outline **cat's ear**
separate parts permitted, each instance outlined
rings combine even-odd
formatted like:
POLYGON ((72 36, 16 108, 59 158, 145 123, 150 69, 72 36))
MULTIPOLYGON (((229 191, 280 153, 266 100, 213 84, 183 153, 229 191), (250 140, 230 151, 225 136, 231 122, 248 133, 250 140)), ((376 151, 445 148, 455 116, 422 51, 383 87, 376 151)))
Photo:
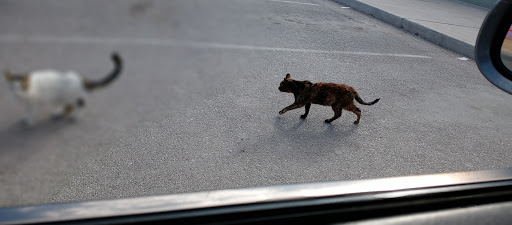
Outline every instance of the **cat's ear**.
POLYGON ((291 76, 288 72, 288 75, 287 73, 285 79, 290 79, 291 77, 291 76))
POLYGON ((14 75, 8 70, 6 70, 8 69, 4 70, 4 75, 7 80, 10 81, 14 79, 14 75))

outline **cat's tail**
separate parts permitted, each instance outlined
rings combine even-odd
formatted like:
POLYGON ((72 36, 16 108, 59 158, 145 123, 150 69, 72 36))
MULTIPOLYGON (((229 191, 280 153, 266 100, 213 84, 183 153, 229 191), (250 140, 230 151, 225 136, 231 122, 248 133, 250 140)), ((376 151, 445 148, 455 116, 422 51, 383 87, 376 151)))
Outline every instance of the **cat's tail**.
POLYGON ((113 70, 104 78, 100 80, 94 81, 89 80, 85 79, 83 80, 83 84, 84 88, 88 91, 92 91, 106 86, 116 79, 120 74, 122 70, 123 65, 122 60, 120 56, 117 52, 113 52, 111 56, 114 66, 113 70))
POLYGON ((373 101, 369 103, 362 100, 357 92, 356 93, 355 98, 358 103, 365 105, 372 105, 376 103, 380 100, 380 98, 376 99, 373 101))

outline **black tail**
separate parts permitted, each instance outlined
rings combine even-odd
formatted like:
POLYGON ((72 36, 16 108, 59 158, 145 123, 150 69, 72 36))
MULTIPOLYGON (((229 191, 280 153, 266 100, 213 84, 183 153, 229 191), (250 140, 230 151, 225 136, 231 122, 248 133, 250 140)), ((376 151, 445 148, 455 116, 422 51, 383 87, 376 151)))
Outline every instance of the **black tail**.
POLYGON ((368 103, 362 100, 358 94, 356 92, 356 94, 355 98, 358 103, 365 105, 372 105, 376 103, 381 99, 379 98, 375 100, 370 103, 368 103))
POLYGON ((106 77, 101 80, 97 81, 92 81, 84 79, 83 83, 84 87, 87 91, 92 91, 98 88, 104 87, 113 81, 120 75, 122 68, 122 60, 118 53, 114 52, 113 54, 112 52, 111 58, 114 64, 114 68, 106 77))

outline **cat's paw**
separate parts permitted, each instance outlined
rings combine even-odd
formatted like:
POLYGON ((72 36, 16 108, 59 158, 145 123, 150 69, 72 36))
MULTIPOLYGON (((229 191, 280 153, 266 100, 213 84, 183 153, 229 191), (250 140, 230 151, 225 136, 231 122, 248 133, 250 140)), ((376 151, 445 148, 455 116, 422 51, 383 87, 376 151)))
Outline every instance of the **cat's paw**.
POLYGON ((330 119, 326 119, 325 122, 326 123, 331 123, 331 120, 330 119))
POLYGON ((307 115, 301 115, 300 118, 302 119, 306 119, 307 115))
POLYGON ((279 111, 280 116, 281 115, 285 113, 286 112, 283 108, 283 110, 279 111))
POLYGON ((54 121, 59 121, 65 118, 65 115, 61 113, 62 114, 55 114, 51 116, 51 120, 54 121))
POLYGON ((22 121, 21 119, 19 123, 22 128, 29 128, 33 126, 33 122, 31 120, 23 119, 22 121))
POLYGON ((354 121, 354 124, 359 124, 359 121, 354 121))
POLYGON ((68 123, 73 124, 78 122, 78 119, 74 116, 68 116, 65 121, 68 123))

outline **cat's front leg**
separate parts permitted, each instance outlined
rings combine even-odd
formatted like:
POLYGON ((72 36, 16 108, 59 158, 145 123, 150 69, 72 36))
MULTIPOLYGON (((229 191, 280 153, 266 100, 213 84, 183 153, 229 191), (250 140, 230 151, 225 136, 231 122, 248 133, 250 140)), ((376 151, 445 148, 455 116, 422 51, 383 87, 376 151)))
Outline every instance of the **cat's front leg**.
POLYGON ((23 122, 24 122, 24 125, 28 126, 32 126, 33 124, 34 117, 35 111, 35 107, 32 105, 27 105, 26 107, 25 118, 23 122))
POLYGON ((305 106, 305 114, 301 115, 300 119, 301 118, 304 119, 306 118, 308 114, 310 109, 311 103, 307 103, 305 106))
POLYGON ((281 115, 290 110, 296 109, 304 106, 306 104, 300 103, 295 103, 282 109, 279 113, 281 115))

